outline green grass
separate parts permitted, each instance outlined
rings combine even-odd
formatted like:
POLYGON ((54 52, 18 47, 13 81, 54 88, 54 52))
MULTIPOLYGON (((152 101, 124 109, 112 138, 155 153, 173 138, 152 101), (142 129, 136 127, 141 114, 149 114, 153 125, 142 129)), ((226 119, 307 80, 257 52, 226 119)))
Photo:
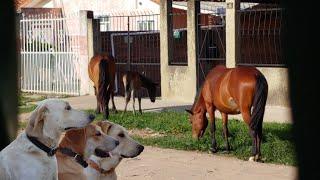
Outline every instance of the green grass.
POLYGON ((23 113, 27 113, 33 111, 36 107, 35 102, 41 101, 47 98, 52 97, 59 98, 63 98, 72 97, 68 95, 47 95, 23 93, 20 93, 19 97, 18 98, 18 110, 19 114, 23 113))
MULTIPOLYGON (((142 137, 136 136, 135 138, 145 145, 184 150, 209 152, 210 144, 210 138, 208 128, 202 140, 197 141, 192 139, 191 134, 191 126, 188 120, 188 115, 185 113, 177 112, 147 113, 140 115, 133 116, 131 112, 127 112, 122 118, 120 113, 116 114, 111 113, 110 118, 111 121, 119 124, 129 129, 144 129, 149 128, 156 132, 166 135, 159 137, 142 137)), ((274 123, 264 123, 263 129, 262 156, 265 162, 289 165, 296 165, 294 147, 291 129, 292 129, 292 125, 288 124, 274 123)), ((230 137, 229 141, 232 149, 229 155, 232 155, 238 158, 245 160, 249 158, 251 150, 251 139, 249 135, 248 128, 242 121, 236 120, 230 120, 229 125, 230 137)), ((219 118, 216 123, 217 127, 216 136, 219 150, 218 154, 222 154, 223 152, 225 142, 222 135, 222 123, 219 118)), ((97 115, 97 120, 101 120, 103 115, 97 115)), ((89 112, 94 113, 90 109, 89 112)))
POLYGON ((34 110, 36 107, 36 106, 33 102, 41 101, 42 100, 46 98, 46 96, 42 95, 34 95, 26 93, 20 93, 20 95, 18 97, 18 110, 19 114, 24 113, 30 112, 34 110))
POLYGON ((38 95, 36 96, 32 94, 24 93, 20 93, 19 97, 18 98, 18 106, 25 106, 29 104, 30 102, 34 102, 43 100, 47 98, 46 96, 42 95, 38 95))
POLYGON ((30 105, 20 106, 19 105, 18 110, 19 114, 26 113, 33 111, 36 107, 36 105, 32 104, 28 104, 30 105))
MULTIPOLYGON (((131 112, 127 112, 122 118, 121 113, 115 114, 111 113, 109 120, 130 129, 151 129, 155 132, 159 132, 165 136, 145 137, 137 136, 133 137, 142 143, 142 144, 152 146, 175 149, 193 151, 201 151, 210 153, 210 140, 209 131, 208 128, 203 138, 198 141, 191 138, 191 126, 188 120, 188 116, 186 113, 176 112, 163 112, 161 113, 151 112, 140 115, 133 116, 131 112)), ((296 166, 296 164, 292 132, 291 133, 292 126, 291 124, 271 123, 264 123, 263 128, 262 157, 266 162, 271 163, 290 165, 296 166)), ((228 155, 234 156, 240 159, 246 160, 249 158, 251 150, 251 139, 249 135, 248 128, 242 121, 231 119, 229 122, 229 126, 230 136, 229 140, 232 150, 228 155)), ((223 151, 225 142, 222 135, 222 123, 219 118, 216 123, 217 126, 216 137, 219 150, 218 154, 222 154, 227 155, 223 151)), ((24 122, 19 122, 19 128, 25 128, 27 124, 24 122)), ((96 121, 102 120, 102 114, 96 116, 96 121)), ((95 113, 92 109, 87 111, 91 113, 95 113)))

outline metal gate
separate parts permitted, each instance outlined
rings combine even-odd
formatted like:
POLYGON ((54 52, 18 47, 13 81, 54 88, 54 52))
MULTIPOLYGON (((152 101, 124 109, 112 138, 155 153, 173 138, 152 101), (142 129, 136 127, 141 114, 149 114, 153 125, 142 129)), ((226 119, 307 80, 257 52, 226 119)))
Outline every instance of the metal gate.
MULTIPOLYGON (((161 77, 160 74, 160 41, 159 22, 160 24, 159 14, 150 14, 148 15, 112 16, 99 16, 94 22, 95 53, 99 53, 103 52, 111 54, 115 57, 117 69, 116 80, 117 94, 122 96, 124 91, 122 81, 123 73, 128 70, 136 71, 143 74, 155 82, 160 84, 161 77)), ((161 95, 160 85, 157 89, 157 96, 161 95)), ((142 93, 143 96, 147 96, 147 92, 145 89, 142 93)))
POLYGON ((213 2, 207 2, 206 6, 210 8, 207 9, 208 13, 202 13, 198 14, 198 46, 197 50, 198 54, 197 55, 198 59, 197 68, 197 85, 198 89, 201 87, 206 76, 213 67, 220 64, 225 64, 226 56, 225 48, 226 50, 225 41, 225 24, 223 19, 220 15, 217 9, 211 9, 213 2))
POLYGON ((241 52, 240 57, 237 61, 237 65, 248 66, 276 67, 286 67, 285 58, 283 57, 281 44, 282 34, 281 30, 284 22, 283 22, 282 18, 284 10, 277 4, 258 4, 238 11, 240 18, 239 24, 240 29, 238 32, 238 37, 239 35, 241 40, 240 42, 241 52))
POLYGON ((80 31, 79 26, 71 25, 67 25, 68 22, 74 24, 79 23, 79 14, 75 14, 71 16, 64 17, 60 14, 49 13, 51 14, 28 15, 30 16, 22 15, 22 19, 20 21, 20 45, 21 49, 20 76, 20 87, 23 92, 42 93, 64 94, 69 95, 79 95, 80 91, 80 72, 79 59, 80 55, 79 44, 79 33, 80 31), (71 29, 66 27, 74 27, 71 29))

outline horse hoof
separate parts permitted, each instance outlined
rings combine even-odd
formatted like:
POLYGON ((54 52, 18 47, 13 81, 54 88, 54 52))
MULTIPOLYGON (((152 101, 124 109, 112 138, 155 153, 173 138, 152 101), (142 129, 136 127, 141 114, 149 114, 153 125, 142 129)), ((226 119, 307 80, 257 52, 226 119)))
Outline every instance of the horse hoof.
POLYGON ((217 153, 217 148, 210 148, 210 151, 213 153, 217 153))
POLYGON ((264 160, 262 160, 260 155, 255 155, 254 159, 255 159, 256 162, 262 162, 263 164, 264 160))
POLYGON ((229 154, 231 152, 229 150, 226 150, 222 151, 222 154, 229 154))
POLYGON ((253 162, 255 161, 255 157, 253 156, 251 156, 248 161, 253 162))

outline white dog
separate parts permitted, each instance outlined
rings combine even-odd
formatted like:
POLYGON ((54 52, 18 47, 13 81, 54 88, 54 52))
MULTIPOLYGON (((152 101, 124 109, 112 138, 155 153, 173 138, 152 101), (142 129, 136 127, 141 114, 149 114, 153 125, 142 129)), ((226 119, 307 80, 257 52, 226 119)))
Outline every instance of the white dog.
POLYGON ((72 109, 70 105, 65 101, 54 99, 48 99, 39 103, 38 107, 31 114, 28 125, 25 131, 20 134, 13 142, 0 152, 0 175, 1 179, 10 180, 19 180, 23 179, 32 180, 48 180, 57 179, 57 161, 55 155, 56 149, 61 133, 69 129, 83 127, 93 121, 94 117, 93 115, 87 115, 83 112, 72 109))
POLYGON ((129 136, 125 128, 117 124, 112 123, 108 121, 101 121, 96 124, 100 126, 102 131, 106 134, 114 138, 119 141, 119 145, 110 153, 111 155, 110 157, 102 158, 95 155, 91 156, 88 162, 89 166, 84 170, 88 180, 116 180, 117 176, 115 172, 115 168, 116 168, 123 158, 132 158, 137 156, 143 151, 144 147, 129 136))

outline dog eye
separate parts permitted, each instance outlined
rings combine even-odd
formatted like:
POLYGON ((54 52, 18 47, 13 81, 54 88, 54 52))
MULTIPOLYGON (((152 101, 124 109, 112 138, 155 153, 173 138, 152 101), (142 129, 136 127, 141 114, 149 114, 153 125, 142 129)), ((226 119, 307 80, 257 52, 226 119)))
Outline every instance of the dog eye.
POLYGON ((122 133, 118 134, 118 136, 122 138, 123 136, 124 138, 124 134, 122 133))
POLYGON ((97 131, 96 136, 101 136, 101 134, 102 133, 98 132, 97 131))
POLYGON ((71 106, 66 106, 65 109, 67 110, 71 110, 71 106))

